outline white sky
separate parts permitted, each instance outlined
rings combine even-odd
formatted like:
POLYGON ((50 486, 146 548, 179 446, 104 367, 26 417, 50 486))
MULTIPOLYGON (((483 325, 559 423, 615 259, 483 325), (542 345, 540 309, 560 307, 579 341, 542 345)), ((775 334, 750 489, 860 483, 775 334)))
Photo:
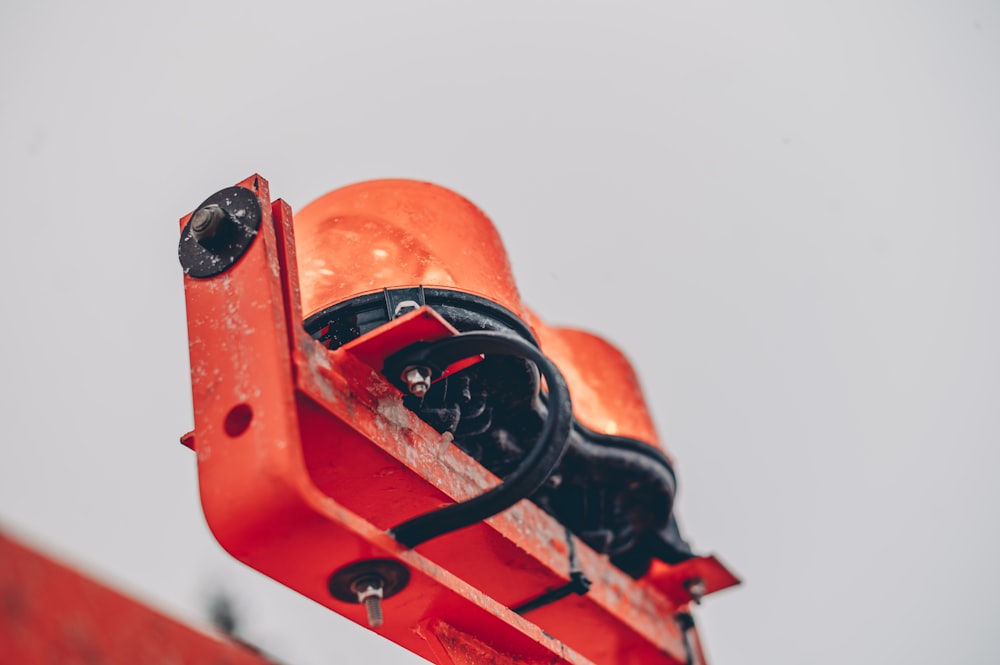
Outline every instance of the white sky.
POLYGON ((641 374, 662 435, 679 462, 683 524, 698 548, 719 552, 746 580, 744 587, 708 599, 699 618, 713 663, 997 663, 1000 647, 997 634, 1000 399, 1000 4, 943 2, 405 3, 4 2, 0 7, 0 182, 6 226, 2 279, 0 524, 183 618, 201 621, 209 589, 222 586, 240 601, 247 637, 294 665, 415 661, 412 657, 229 559, 213 542, 199 510, 193 456, 176 442, 192 425, 181 273, 176 257, 176 220, 213 192, 259 171, 295 210, 332 188, 371 177, 400 176, 434 181, 467 195, 492 217, 505 240, 524 300, 548 321, 599 331, 628 351, 641 374))

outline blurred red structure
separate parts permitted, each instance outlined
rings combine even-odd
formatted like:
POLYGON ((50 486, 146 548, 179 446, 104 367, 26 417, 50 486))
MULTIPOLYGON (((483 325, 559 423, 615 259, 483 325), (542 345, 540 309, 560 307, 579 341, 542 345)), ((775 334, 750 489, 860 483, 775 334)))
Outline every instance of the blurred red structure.
POLYGON ((241 644, 197 631, 61 564, 0 533, 0 663, 7 665, 97 664, 106 665, 134 665, 138 663, 225 663, 229 665, 272 665, 270 661, 241 644))

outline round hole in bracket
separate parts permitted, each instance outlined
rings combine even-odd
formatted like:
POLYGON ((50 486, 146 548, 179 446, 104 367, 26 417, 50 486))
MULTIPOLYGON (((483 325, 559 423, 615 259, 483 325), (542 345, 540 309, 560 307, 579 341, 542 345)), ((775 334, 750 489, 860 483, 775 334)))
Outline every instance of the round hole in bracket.
POLYGON ((249 427, 253 418, 253 413, 251 407, 244 402, 233 407, 228 413, 225 419, 224 428, 227 435, 233 438, 237 437, 244 433, 249 427))

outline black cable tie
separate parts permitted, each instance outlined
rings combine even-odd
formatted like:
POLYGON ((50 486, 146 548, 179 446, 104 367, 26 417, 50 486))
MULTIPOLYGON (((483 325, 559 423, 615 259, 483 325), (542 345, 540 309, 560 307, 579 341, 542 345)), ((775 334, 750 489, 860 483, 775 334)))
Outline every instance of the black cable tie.
POLYGON ((557 588, 548 590, 537 597, 510 609, 517 614, 522 616, 527 613, 560 600, 572 594, 585 595, 592 586, 592 582, 578 566, 573 536, 569 529, 566 529, 566 539, 568 552, 570 581, 557 588))
POLYGON ((685 665, 695 665, 696 661, 695 649, 690 633, 695 628, 695 624, 692 614, 685 612, 676 613, 675 619, 682 632, 682 637, 686 655, 685 665))

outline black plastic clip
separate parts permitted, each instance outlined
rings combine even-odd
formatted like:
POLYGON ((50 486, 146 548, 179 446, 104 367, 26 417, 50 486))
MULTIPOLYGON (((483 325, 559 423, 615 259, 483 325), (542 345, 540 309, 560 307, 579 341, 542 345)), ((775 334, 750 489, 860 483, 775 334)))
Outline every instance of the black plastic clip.
POLYGON ((567 528, 566 536, 569 558, 569 582, 559 587, 549 590, 537 597, 511 609, 517 614, 522 615, 562 599, 571 594, 584 595, 590 590, 592 582, 578 566, 572 533, 567 528))
POLYGON ((685 612, 681 612, 674 616, 682 632, 684 646, 686 654, 686 658, 685 665, 696 665, 696 655, 690 632, 695 628, 695 624, 692 614, 685 612))
POLYGON ((426 300, 423 286, 421 285, 416 287, 391 289, 387 288, 383 289, 385 299, 387 319, 392 320, 410 311, 417 309, 426 304, 426 300))

